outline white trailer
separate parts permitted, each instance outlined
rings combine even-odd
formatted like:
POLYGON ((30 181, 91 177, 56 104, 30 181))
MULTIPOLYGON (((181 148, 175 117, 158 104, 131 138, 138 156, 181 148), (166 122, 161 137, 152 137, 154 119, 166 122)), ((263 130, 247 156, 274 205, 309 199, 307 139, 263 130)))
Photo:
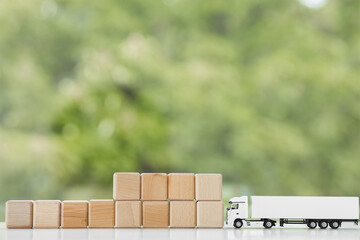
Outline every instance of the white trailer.
POLYGON ((260 223, 266 228, 274 227, 278 219, 281 227, 285 224, 307 224, 308 227, 314 229, 317 225, 324 230, 330 225, 331 228, 336 229, 341 226, 342 222, 353 222, 358 225, 359 213, 359 197, 301 197, 279 196, 254 196, 250 197, 251 201, 251 208, 249 213, 247 196, 231 198, 229 202, 230 206, 227 210, 227 216, 226 223, 231 224, 236 228, 241 228, 245 222, 249 227, 254 223, 258 224, 260 223))

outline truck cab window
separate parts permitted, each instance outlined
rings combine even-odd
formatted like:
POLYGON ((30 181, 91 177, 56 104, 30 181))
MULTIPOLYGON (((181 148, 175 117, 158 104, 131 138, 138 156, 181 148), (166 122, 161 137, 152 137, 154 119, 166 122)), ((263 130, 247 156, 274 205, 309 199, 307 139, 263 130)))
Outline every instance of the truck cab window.
POLYGON ((231 209, 238 209, 238 204, 232 204, 231 209))

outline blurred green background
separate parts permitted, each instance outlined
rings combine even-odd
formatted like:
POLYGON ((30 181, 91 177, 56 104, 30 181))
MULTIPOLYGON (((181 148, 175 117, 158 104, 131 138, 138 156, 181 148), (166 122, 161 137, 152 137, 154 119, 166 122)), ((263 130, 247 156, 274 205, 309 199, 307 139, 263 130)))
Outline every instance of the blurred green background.
POLYGON ((161 172, 218 172, 224 175, 224 199, 240 195, 359 195, 360 169, 360 0, 210 0, 121 0, 94 1, 50 0, 2 0, 0 10, 0 219, 4 221, 4 202, 10 199, 75 199, 112 198, 112 174, 116 171, 161 172))

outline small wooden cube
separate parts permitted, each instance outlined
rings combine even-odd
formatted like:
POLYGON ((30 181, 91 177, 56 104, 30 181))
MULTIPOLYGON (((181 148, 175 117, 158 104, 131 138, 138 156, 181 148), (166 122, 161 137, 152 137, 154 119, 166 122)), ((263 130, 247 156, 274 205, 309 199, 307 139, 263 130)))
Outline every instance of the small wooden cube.
POLYGON ((170 227, 179 228, 194 228, 196 225, 196 202, 194 201, 171 201, 170 204, 170 227))
POLYGON ((33 227, 36 228, 59 228, 60 226, 61 210, 61 201, 59 200, 38 200, 34 202, 34 208, 33 227))
POLYGON ((145 173, 141 174, 141 199, 144 200, 166 200, 167 198, 167 174, 163 173, 145 173))
POLYGON ((11 200, 6 202, 6 227, 10 229, 15 228, 32 228, 33 226, 33 201, 27 200, 11 200))
POLYGON ((224 224, 224 205, 222 201, 201 201, 197 202, 197 227, 202 228, 222 228, 224 224))
POLYGON ((120 228, 128 228, 141 227, 142 223, 142 205, 141 201, 116 201, 115 226, 115 227, 120 228))
POLYGON ((146 228, 167 228, 169 224, 169 203, 166 201, 144 201, 143 204, 143 227, 146 228))
POLYGON ((220 174, 197 174, 195 175, 196 193, 196 200, 200 201, 203 200, 210 200, 215 201, 215 200, 219 201, 222 200, 222 175, 220 174))
POLYGON ((140 174, 138 173, 122 173, 118 172, 113 174, 113 196, 114 200, 140 200, 140 174))
POLYGON ((191 200, 195 199, 195 175, 192 173, 172 173, 168 174, 168 199, 171 200, 191 200))
POLYGON ((89 227, 92 228, 113 228, 115 224, 115 204, 114 200, 90 200, 89 203, 89 227))
POLYGON ((87 228, 88 224, 88 201, 63 201, 61 205, 61 224, 62 228, 87 228))

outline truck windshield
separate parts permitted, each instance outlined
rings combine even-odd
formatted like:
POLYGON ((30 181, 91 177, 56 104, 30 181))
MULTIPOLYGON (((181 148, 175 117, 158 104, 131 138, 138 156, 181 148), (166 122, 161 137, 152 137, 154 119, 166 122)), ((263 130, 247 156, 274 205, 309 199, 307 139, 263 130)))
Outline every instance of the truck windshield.
POLYGON ((231 207, 231 209, 238 209, 238 204, 232 204, 231 207))

